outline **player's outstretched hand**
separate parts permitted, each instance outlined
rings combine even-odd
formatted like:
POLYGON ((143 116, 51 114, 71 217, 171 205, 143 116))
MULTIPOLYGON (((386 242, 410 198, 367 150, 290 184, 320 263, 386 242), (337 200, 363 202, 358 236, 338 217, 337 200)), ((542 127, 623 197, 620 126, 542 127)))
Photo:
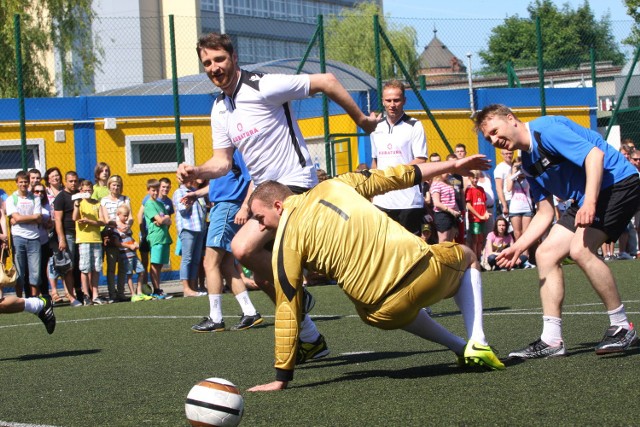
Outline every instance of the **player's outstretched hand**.
POLYGON ((378 123, 382 116, 381 114, 377 114, 374 112, 370 112, 369 116, 365 116, 365 120, 361 123, 358 125, 368 134, 369 134, 373 132, 377 126, 378 123))
POLYGON ((455 169, 456 172, 462 175, 468 175, 471 170, 487 170, 491 168, 491 160, 487 158, 482 154, 478 154, 466 157, 456 160, 455 169))
POLYGON ((178 168, 177 173, 177 177, 178 181, 182 183, 185 180, 193 180, 197 178, 197 169, 195 166, 186 164, 187 163, 181 163, 178 168))
POLYGON ((287 386, 288 382, 280 381, 276 381, 269 383, 255 386, 247 390, 248 392, 269 391, 276 391, 285 389, 287 386))

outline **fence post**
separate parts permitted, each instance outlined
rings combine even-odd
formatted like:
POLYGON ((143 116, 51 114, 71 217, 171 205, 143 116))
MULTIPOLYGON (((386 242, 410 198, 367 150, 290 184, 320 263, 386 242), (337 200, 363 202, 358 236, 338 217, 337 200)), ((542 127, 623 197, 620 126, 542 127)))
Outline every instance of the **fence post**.
POLYGON ((23 71, 22 66, 21 43, 20 14, 14 14, 14 30, 15 44, 16 60, 17 82, 18 99, 19 107, 20 125, 21 147, 21 160, 22 170, 26 171, 28 170, 27 157, 26 134, 25 117, 25 105, 23 85, 23 71))
POLYGON ((380 36, 380 30, 379 19, 378 15, 374 15, 373 19, 374 31, 374 43, 375 49, 374 56, 375 54, 376 74, 377 88, 378 108, 383 109, 382 100, 382 80, 381 61, 380 36))
POLYGON ((180 120, 180 116, 179 93, 177 77, 177 68, 174 25, 174 15, 169 15, 170 44, 172 71, 172 81, 174 105, 174 113, 175 135, 176 140, 175 144, 176 148, 176 156, 178 167, 184 160, 184 152, 181 135, 180 120))
POLYGON ((596 66, 595 62, 596 60, 595 55, 595 51, 594 46, 590 47, 590 54, 591 70, 591 74, 592 86, 595 90, 596 86, 596 66))
POLYGON ((542 41, 541 27, 540 16, 536 16, 536 27, 537 43, 539 84, 540 88, 541 116, 546 116, 546 107, 545 90, 543 58, 542 41))
MULTIPOLYGON (((329 116, 328 99, 327 95, 323 92, 322 97, 323 127, 325 138, 325 154, 327 171, 326 171, 329 176, 333 176, 332 164, 331 160, 330 137, 329 116)), ((317 24, 318 28, 317 32, 318 38, 319 55, 320 63, 320 70, 322 74, 326 73, 326 61, 325 50, 324 31, 323 16, 321 13, 317 18, 317 24)))

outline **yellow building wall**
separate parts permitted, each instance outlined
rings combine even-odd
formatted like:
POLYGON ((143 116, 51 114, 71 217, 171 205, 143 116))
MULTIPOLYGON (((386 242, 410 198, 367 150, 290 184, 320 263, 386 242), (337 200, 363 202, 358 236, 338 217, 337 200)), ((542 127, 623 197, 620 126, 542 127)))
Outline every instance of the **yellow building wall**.
MULTIPOLYGON (((130 198, 135 222, 132 228, 138 241, 139 225, 137 221, 137 214, 144 198, 147 194, 146 183, 149 179, 167 177, 173 185, 168 197, 172 197, 173 193, 179 186, 176 176, 177 166, 172 172, 158 172, 127 174, 125 151, 125 138, 129 136, 150 135, 167 135, 175 134, 175 128, 173 118, 160 118, 150 120, 118 120, 117 129, 109 130, 96 126, 96 157, 98 162, 104 161, 110 165, 112 175, 119 175, 123 177, 123 194, 130 198)), ((181 123, 181 134, 193 134, 194 146, 194 153, 196 164, 201 164, 210 158, 213 154, 212 147, 210 121, 209 116, 195 119, 191 118, 181 123)), ((174 220, 169 229, 173 241, 170 260, 171 270, 179 270, 181 258, 174 253, 175 245, 178 240, 174 215, 174 220)))
MULTIPOLYGON (((48 168, 56 166, 60 169, 63 175, 66 171, 75 170, 76 166, 75 157, 74 136, 73 127, 71 122, 56 124, 28 124, 27 129, 27 140, 42 139, 44 142, 45 150, 44 167, 40 167, 42 175, 48 168), (63 130, 65 133, 65 142, 54 142, 54 130, 63 130)), ((20 130, 18 124, 11 124, 7 126, 0 126, 0 140, 13 140, 20 141, 20 130)), ((10 194, 16 190, 15 179, 2 179, 0 182, 0 187, 10 194)))

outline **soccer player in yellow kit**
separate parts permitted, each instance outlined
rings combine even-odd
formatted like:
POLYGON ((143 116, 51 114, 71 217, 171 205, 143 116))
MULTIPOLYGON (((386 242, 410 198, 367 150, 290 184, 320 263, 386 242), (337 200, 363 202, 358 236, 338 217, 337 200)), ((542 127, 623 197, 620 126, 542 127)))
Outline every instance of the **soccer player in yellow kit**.
POLYGON ((403 329, 423 338, 446 346, 457 355, 459 365, 479 365, 491 370, 505 368, 488 345, 483 331, 480 265, 470 248, 449 242, 430 246, 373 206, 369 201, 372 196, 393 190, 411 187, 434 176, 450 171, 466 175, 471 169, 487 170, 490 162, 481 154, 444 162, 397 166, 388 169, 348 173, 321 183, 304 194, 295 195, 285 186, 274 181, 268 181, 258 186, 248 202, 252 213, 262 229, 277 230, 272 259, 276 293, 275 348, 276 381, 253 387, 249 391, 283 390, 293 378, 303 301, 302 272, 304 268, 322 273, 334 279, 352 301, 361 319, 367 324, 383 329, 403 329), (431 318, 422 309, 450 296, 454 298, 462 313, 468 337, 467 341, 453 334, 431 318))

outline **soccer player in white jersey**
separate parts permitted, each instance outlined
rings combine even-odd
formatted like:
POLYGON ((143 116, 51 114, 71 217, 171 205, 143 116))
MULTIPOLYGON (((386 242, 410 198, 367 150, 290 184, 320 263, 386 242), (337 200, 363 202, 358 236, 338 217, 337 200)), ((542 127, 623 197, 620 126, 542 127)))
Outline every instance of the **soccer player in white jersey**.
MULTIPOLYGON (((301 99, 322 92, 344 109, 359 127, 369 134, 374 130, 378 119, 375 114, 365 115, 345 89, 332 74, 294 75, 264 75, 240 70, 237 54, 228 35, 213 33, 200 37, 196 49, 200 60, 209 78, 222 92, 212 107, 211 119, 214 155, 201 166, 181 164, 177 172, 178 179, 189 178, 213 179, 224 175, 231 169, 233 150, 238 149, 242 154, 252 179, 256 185, 268 180, 274 180, 286 185, 296 193, 304 192, 317 184, 317 176, 308 150, 289 104, 291 100, 301 99)), ((255 282, 275 301, 270 249, 264 247, 276 237, 273 231, 261 230, 257 221, 251 219, 241 228, 232 242, 233 255, 260 279, 255 282)), ((324 340, 309 317, 305 316, 302 321, 301 342, 298 360, 302 362, 328 354, 328 349, 324 340)))
MULTIPOLYGON (((427 158, 427 150, 424 129, 420 121, 407 115, 404 111, 405 100, 405 86, 399 80, 390 80, 383 85, 382 101, 387 116, 380 120, 375 130, 371 135, 372 169, 383 169, 401 164, 414 164, 425 163, 427 158)), ((424 201, 419 184, 410 188, 392 191, 373 197, 373 204, 416 236, 420 234, 424 213, 424 201)))

